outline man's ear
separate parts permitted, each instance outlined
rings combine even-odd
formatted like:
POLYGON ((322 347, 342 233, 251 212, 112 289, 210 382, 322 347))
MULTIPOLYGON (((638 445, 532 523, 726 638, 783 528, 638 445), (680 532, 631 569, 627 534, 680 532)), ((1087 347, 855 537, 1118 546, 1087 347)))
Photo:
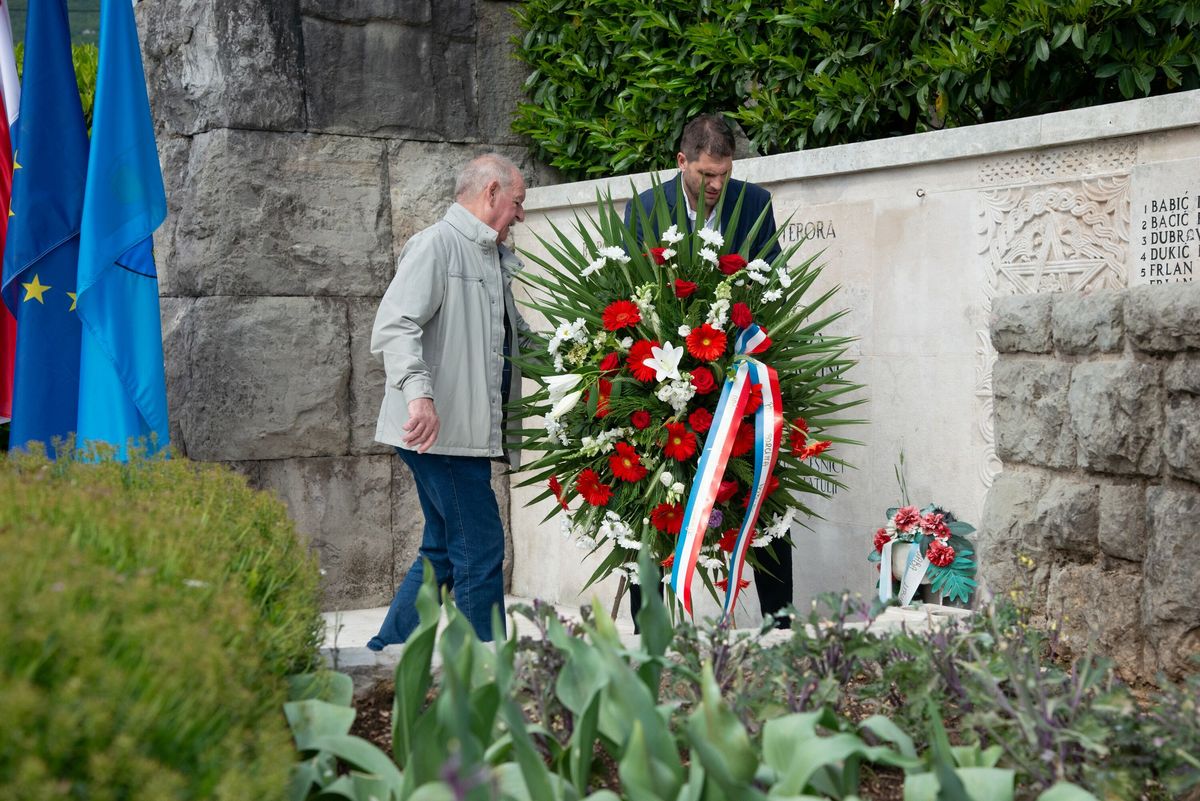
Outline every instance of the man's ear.
POLYGON ((500 181, 494 180, 487 184, 485 194, 487 201, 490 205, 495 205, 501 189, 500 181))
POLYGON ((684 153, 680 151, 677 154, 677 165, 680 170, 684 170, 686 166, 688 160, 684 153))

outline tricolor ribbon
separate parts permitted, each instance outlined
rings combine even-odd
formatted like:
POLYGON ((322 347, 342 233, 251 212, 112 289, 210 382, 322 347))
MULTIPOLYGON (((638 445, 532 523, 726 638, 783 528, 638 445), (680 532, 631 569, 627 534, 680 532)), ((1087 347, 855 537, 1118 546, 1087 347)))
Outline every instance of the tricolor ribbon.
POLYGON ((776 371, 749 355, 767 340, 767 334, 758 326, 753 324, 740 333, 736 341, 732 373, 727 376, 698 465, 696 478, 691 487, 677 543, 670 581, 671 588, 687 613, 692 615, 692 583, 708 523, 753 383, 761 384, 762 404, 755 413, 754 474, 747 511, 730 557, 724 611, 726 618, 732 613, 739 591, 746 552, 766 495, 766 490, 778 458, 783 430, 782 400, 776 371))

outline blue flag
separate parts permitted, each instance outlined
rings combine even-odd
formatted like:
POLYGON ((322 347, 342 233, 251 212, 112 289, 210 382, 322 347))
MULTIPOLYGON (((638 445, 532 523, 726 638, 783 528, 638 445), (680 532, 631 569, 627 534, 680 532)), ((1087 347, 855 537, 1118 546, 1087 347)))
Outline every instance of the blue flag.
POLYGON ((22 98, 14 139, 15 159, 11 210, 3 268, 3 299, 16 318, 18 327, 14 372, 13 416, 9 446, 19 449, 36 440, 50 448, 53 439, 76 432, 81 328, 75 305, 80 223, 87 169, 88 138, 73 66, 65 0, 41 0, 29 4, 26 26, 22 98))
POLYGON ((168 445, 168 420, 157 278, 152 251, 152 233, 166 217, 166 203, 132 6, 129 0, 102 0, 98 67, 87 178, 82 218, 78 270, 78 313, 83 324, 79 381, 78 439, 81 445, 100 440, 112 444, 123 459, 131 438, 152 453, 168 445))

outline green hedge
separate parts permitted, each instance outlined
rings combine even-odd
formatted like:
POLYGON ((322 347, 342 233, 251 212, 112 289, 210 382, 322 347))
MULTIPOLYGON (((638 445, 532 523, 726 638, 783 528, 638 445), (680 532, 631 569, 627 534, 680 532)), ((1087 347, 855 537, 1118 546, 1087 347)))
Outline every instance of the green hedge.
POLYGON ((286 697, 286 675, 312 667, 319 628, 317 571, 278 500, 254 491, 228 469, 181 460, 91 464, 17 456, 0 466, 0 720, 0 799, 282 799, 293 754, 280 708, 286 697))
POLYGON ((1200 87, 1200 40, 1191 28, 1200 22, 1200 3, 1193 0, 890 0, 785 0, 771 4, 737 0, 605 0, 526 0, 515 13, 525 32, 516 54, 532 68, 525 87, 531 102, 521 105, 513 129, 532 138, 539 157, 573 179, 671 166, 684 122, 701 111, 720 111, 739 122, 759 153, 769 154, 1026 116, 1200 87))

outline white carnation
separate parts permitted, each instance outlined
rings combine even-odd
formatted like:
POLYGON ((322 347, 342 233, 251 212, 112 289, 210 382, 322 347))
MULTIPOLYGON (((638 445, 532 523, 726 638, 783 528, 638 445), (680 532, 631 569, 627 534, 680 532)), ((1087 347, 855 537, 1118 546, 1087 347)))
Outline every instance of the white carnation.
POLYGON ((705 247, 698 252, 701 259, 708 262, 713 265, 717 265, 719 258, 717 252, 711 248, 705 247))
POLYGON ((664 244, 672 245, 684 240, 684 234, 679 231, 677 225, 673 224, 662 233, 661 240, 664 244))
POLYGON ((720 232, 709 228, 703 228, 698 232, 698 236, 707 244, 714 248, 719 248, 723 246, 724 242, 724 238, 720 232))

